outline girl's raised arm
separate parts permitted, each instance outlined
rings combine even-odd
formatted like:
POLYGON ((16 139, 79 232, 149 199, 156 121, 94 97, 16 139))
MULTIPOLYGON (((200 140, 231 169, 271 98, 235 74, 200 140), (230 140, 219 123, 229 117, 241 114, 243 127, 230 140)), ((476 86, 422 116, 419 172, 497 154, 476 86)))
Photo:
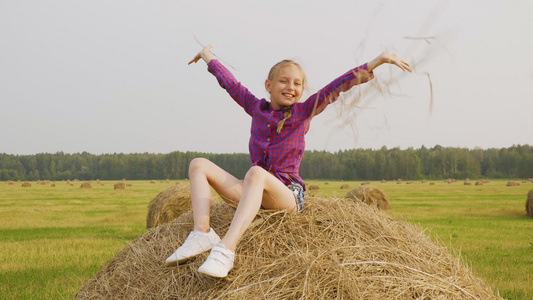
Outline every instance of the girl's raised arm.
POLYGON ((213 59, 215 58, 211 51, 212 46, 210 45, 208 45, 199 52, 188 64, 190 65, 190 64, 198 62, 201 58, 202 59, 207 63, 208 63, 213 59))

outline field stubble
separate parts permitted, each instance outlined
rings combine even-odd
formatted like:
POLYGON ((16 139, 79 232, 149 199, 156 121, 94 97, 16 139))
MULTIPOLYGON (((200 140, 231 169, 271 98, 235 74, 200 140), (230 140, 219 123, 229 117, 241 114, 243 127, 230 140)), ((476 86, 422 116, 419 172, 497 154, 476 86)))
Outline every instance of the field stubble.
MULTIPOLYGON (((100 268, 129 242, 145 232, 147 205, 160 192, 175 184, 171 182, 134 181, 124 190, 113 190, 114 181, 95 184, 89 189, 81 189, 79 183, 56 182, 56 186, 32 184, 32 188, 22 188, 19 183, 14 185, 0 184, 0 217, 2 221, 0 235, 0 279, 1 283, 0 294, 6 299, 44 298, 48 299, 71 298, 100 268)), ((468 186, 458 182, 450 184, 437 181, 435 185, 418 182, 404 184, 372 182, 371 184, 382 189, 389 197, 392 209, 389 213, 396 218, 420 225, 434 239, 445 245, 456 255, 460 255, 477 276, 482 278, 503 297, 509 299, 533 299, 533 218, 526 217, 525 204, 528 191, 533 188, 533 183, 526 183, 516 187, 506 187, 506 180, 494 180, 482 186, 468 186)), ((308 185, 317 185, 320 189, 311 191, 314 195, 326 197, 344 197, 349 190, 358 186, 362 182, 308 181, 308 185), (349 184, 350 189, 340 189, 341 184, 349 184)))

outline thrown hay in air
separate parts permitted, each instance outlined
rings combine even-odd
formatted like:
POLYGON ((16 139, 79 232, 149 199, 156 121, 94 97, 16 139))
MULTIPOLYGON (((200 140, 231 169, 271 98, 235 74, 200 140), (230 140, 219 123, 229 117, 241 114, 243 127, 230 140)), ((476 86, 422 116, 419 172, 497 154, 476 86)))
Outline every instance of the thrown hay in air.
POLYGON ((92 188, 92 186, 90 182, 85 182, 81 184, 80 188, 92 188))
POLYGON ((30 182, 26 182, 22 183, 21 187, 31 187, 32 186, 30 182))
POLYGON ((526 202, 526 207, 527 215, 531 217, 533 217, 533 189, 531 189, 528 193, 528 194, 526 202))
MULTIPOLYGON (((170 267, 165 266, 165 259, 181 245, 193 227, 193 217, 190 211, 171 222, 151 229, 127 246, 103 267, 76 295, 77 299, 386 299, 394 298, 411 299, 499 299, 483 281, 476 276, 456 258, 450 255, 444 247, 436 244, 427 237, 422 229, 408 223, 398 221, 374 207, 355 201, 309 197, 302 213, 276 212, 261 210, 258 217, 244 234, 236 250, 235 266, 225 279, 215 279, 199 274, 197 269, 206 259, 208 252, 203 253, 182 265, 170 267)), ((225 235, 234 214, 234 209, 222 201, 212 205, 211 225, 220 236, 225 235)))
POLYGON ((385 193, 380 189, 376 187, 368 185, 364 185, 350 191, 346 194, 345 198, 350 199, 354 199, 362 202, 367 204, 376 206, 381 209, 386 210, 390 210, 391 208, 389 200, 385 193))
POLYGON ((190 192, 190 186, 188 185, 175 185, 158 194, 149 204, 146 222, 148 229, 171 221, 175 219, 185 212, 192 208, 190 192))
POLYGON ((119 183, 114 184, 114 190, 125 190, 126 188, 126 183, 124 182, 117 182, 119 183))

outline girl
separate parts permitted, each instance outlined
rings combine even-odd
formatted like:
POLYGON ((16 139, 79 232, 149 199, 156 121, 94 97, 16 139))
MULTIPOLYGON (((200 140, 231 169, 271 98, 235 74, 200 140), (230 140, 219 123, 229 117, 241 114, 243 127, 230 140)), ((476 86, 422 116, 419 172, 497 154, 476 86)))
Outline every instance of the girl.
POLYGON ((298 64, 289 60, 281 61, 272 67, 265 82, 265 87, 270 96, 270 102, 264 99, 258 99, 236 80, 233 76, 211 53, 211 46, 207 46, 188 63, 195 63, 201 59, 207 63, 208 69, 217 79, 219 83, 230 95, 252 118, 251 134, 249 148, 252 165, 242 182, 213 163, 203 158, 197 158, 191 161, 189 171, 194 227, 182 246, 166 259, 166 265, 177 265, 203 252, 211 249, 210 255, 200 267, 198 272, 215 277, 226 277, 229 271, 233 268, 236 245, 243 234, 261 208, 276 210, 301 211, 303 207, 305 186, 299 174, 299 168, 305 147, 304 136, 307 132, 313 116, 323 111, 327 105, 335 101, 341 92, 347 91, 353 86, 373 79, 373 69, 384 63, 394 64, 404 71, 411 71, 409 64, 402 60, 392 53, 383 53, 370 62, 349 71, 326 86, 303 102, 299 102, 306 85, 306 76, 298 64), (231 224, 222 240, 210 226, 210 185, 228 203, 238 204, 231 224))

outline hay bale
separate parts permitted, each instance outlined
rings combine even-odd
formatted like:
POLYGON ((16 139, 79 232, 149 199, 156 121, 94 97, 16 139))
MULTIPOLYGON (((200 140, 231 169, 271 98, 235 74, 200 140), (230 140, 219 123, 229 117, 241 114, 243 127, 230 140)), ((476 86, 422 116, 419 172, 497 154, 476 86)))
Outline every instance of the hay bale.
POLYGON ((471 181, 467 180, 464 182, 464 185, 472 185, 471 181))
POLYGON ((365 185, 366 186, 361 186, 348 192, 345 197, 347 199, 354 199, 370 205, 374 205, 381 209, 386 210, 390 210, 391 208, 389 200, 385 193, 380 189, 376 187, 365 185))
POLYGON ((315 185, 311 185, 307 188, 310 190, 318 190, 319 188, 319 186, 315 185))
POLYGON ((526 202, 526 207, 527 215, 531 217, 533 217, 533 189, 531 189, 528 193, 528 194, 526 202))
MULTIPOLYGON (((359 202, 337 199, 309 198, 302 213, 273 212, 261 210, 259 216, 245 232, 236 250, 235 266, 226 279, 215 279, 198 274, 197 269, 206 259, 208 251, 180 266, 166 267, 165 260, 185 239, 192 228, 193 218, 190 211, 172 222, 153 228, 129 244, 101 269, 76 295, 77 299, 322 299, 499 299, 486 284, 447 252, 446 248, 437 244, 425 235, 422 229, 414 225, 398 221, 379 210, 359 202)), ((234 209, 220 201, 212 206, 211 226, 221 237, 225 234, 234 214, 234 209)))
POLYGON ((507 185, 505 186, 519 186, 520 184, 518 182, 514 181, 508 181, 507 185))
POLYGON ((7 181, 7 184, 9 185, 13 185, 16 183, 13 181, 7 181))
POLYGON ((478 186, 484 185, 483 181, 476 181, 475 185, 478 186))
POLYGON ((381 180, 381 183, 387 183, 387 180, 381 180))
POLYGON ((120 182, 115 184, 114 185, 114 190, 120 189, 121 190, 125 190, 126 188, 126 183, 124 182, 120 182))
POLYGON ((85 182, 81 184, 80 188, 92 188, 92 186, 90 182, 85 182))
POLYGON ((151 184, 155 184, 157 182, 155 180, 151 180, 150 182, 151 184))
POLYGON ((56 187, 56 184, 54 183, 50 185, 52 186, 50 187, 56 187))
POLYGON ((344 184, 342 185, 341 185, 340 189, 348 189, 349 187, 349 185, 348 184, 344 184))
POLYGON ((190 185, 175 185, 160 193, 148 204, 148 212, 146 222, 148 229, 154 227, 167 223, 175 219, 185 212, 192 208, 190 193, 190 185))
POLYGON ((21 186, 24 188, 29 187, 31 187, 32 186, 30 182, 24 182, 24 184, 23 182, 21 186))
POLYGON ((435 182, 430 182, 429 185, 435 185, 435 182))

